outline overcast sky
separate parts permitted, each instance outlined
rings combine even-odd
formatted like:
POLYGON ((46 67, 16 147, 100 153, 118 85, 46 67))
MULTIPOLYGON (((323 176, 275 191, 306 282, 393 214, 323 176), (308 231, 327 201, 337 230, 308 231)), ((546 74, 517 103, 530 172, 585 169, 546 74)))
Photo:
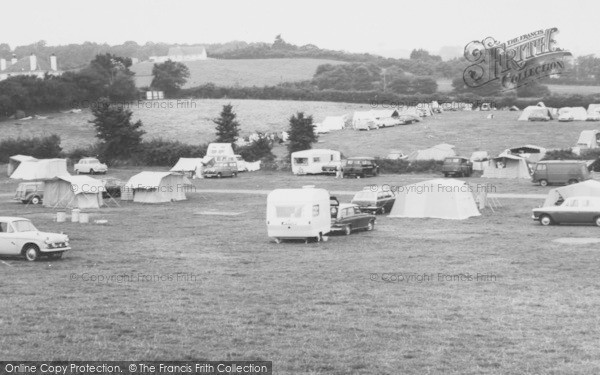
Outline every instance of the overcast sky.
POLYGON ((50 45, 81 43, 85 41, 114 44, 132 40, 142 44, 148 41, 174 43, 212 43, 239 40, 250 42, 272 42, 276 34, 281 34, 286 41, 299 45, 311 43, 323 48, 360 52, 371 52, 394 55, 394 51, 421 48, 436 52, 443 46, 462 46, 491 35, 502 42, 539 29, 558 27, 559 33, 556 38, 559 46, 577 55, 594 53, 600 55, 600 47, 597 39, 600 34, 600 0, 569 1, 561 0, 514 0, 492 1, 463 0, 459 1, 437 0, 391 1, 337 1, 315 0, 289 1, 253 0, 246 1, 130 0, 76 1, 72 0, 28 0, 2 3, 3 20, 0 24, 0 42, 9 43, 12 47, 44 40, 50 45))

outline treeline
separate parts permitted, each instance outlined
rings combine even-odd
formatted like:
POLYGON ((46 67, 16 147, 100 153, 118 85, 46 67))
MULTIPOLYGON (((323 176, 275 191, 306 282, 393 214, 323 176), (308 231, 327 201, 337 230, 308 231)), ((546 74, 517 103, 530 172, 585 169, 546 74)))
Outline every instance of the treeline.
POLYGON ((78 108, 101 97, 107 97, 114 101, 127 102, 138 98, 138 92, 133 78, 134 73, 129 70, 131 59, 108 54, 98 55, 84 68, 76 72, 66 72, 60 76, 54 76, 46 75, 43 79, 32 76, 14 76, 0 82, 0 119, 9 117, 19 113, 31 115, 32 112, 70 108, 78 108))
POLYGON ((292 85, 282 86, 250 87, 220 87, 213 84, 208 84, 200 86, 182 90, 176 95, 179 98, 216 99, 228 98, 233 99, 286 100, 339 102, 368 104, 375 108, 389 108, 403 106, 413 106, 419 103, 428 103, 434 101, 441 103, 460 102, 474 103, 476 105, 486 102, 491 103, 497 108, 509 107, 515 105, 521 109, 530 105, 535 105, 542 100, 546 106, 559 108, 567 106, 571 107, 582 106, 587 108, 590 103, 600 103, 600 94, 583 96, 584 95, 549 95, 538 98, 519 98, 514 95, 501 97, 489 96, 480 96, 469 93, 439 93, 424 95, 401 95, 390 92, 384 92, 375 90, 365 91, 315 90, 292 85))

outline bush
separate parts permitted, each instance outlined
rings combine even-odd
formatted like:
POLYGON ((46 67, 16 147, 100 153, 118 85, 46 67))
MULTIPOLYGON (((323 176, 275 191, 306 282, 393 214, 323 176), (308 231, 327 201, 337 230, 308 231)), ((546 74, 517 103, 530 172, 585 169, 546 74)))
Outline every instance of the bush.
POLYGON ((98 157, 102 154, 101 150, 101 146, 97 143, 96 144, 85 146, 87 147, 79 147, 71 151, 64 153, 65 156, 75 162, 76 162, 85 157, 98 157))
POLYGON ((555 150, 547 151, 543 159, 541 160, 580 160, 581 158, 580 156, 574 153, 573 153, 571 149, 561 149, 559 150, 555 150))
POLYGON ((32 156, 38 158, 60 158, 62 149, 60 145, 61 140, 58 135, 53 134, 49 136, 41 137, 7 139, 0 142, 0 162, 8 163, 10 155, 22 154, 32 156))
POLYGON ((141 165, 164 166, 173 166, 181 157, 196 158, 201 158, 205 156, 208 148, 207 144, 199 145, 194 145, 186 144, 176 141, 169 141, 162 139, 155 139, 142 142, 137 153, 132 157, 131 161, 135 164, 141 165))
POLYGON ((275 157, 272 152, 273 145, 272 141, 265 137, 261 137, 248 145, 238 148, 237 152, 245 161, 252 162, 260 160, 264 163, 274 161, 275 157))
POLYGON ((419 160, 415 161, 399 160, 376 159, 382 173, 398 174, 413 173, 430 173, 441 172, 441 168, 443 164, 443 161, 429 160, 419 160))

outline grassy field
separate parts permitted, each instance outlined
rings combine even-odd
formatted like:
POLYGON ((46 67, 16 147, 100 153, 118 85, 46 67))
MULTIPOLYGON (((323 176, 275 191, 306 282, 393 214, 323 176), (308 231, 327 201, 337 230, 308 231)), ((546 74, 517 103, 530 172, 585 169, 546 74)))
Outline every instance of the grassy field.
MULTIPOLYGON (((377 218, 376 231, 331 237, 328 242, 316 244, 293 243, 273 244, 266 238, 265 196, 195 193, 188 194, 189 201, 154 206, 123 202, 121 207, 91 212, 91 220, 108 219, 108 225, 55 223, 50 209, 13 203, 8 199, 16 183, 0 178, 0 210, 6 215, 30 217, 40 229, 69 233, 74 249, 62 260, 31 263, 4 257, 0 263, 0 330, 0 357, 13 360, 118 360, 147 360, 252 359, 273 360, 275 374, 410 374, 423 373, 456 374, 595 374, 600 371, 599 326, 596 311, 600 308, 597 245, 562 245, 552 241, 560 237, 590 237, 598 228, 565 226, 544 228, 530 220, 530 209, 541 203, 536 200, 504 200, 502 210, 462 221, 377 218), (200 215, 207 210, 239 213, 234 216, 200 215), (461 274, 471 275, 473 280, 450 281, 446 278, 461 274), (411 281, 384 282, 411 276, 411 281), (121 276, 121 282, 107 279, 121 276)), ((241 174, 237 179, 195 180, 196 187, 262 189, 275 185, 300 186, 309 182, 331 189, 354 190, 366 183, 409 183, 415 176, 381 176, 376 179, 336 181, 325 177, 295 177, 281 173, 241 174)), ((138 171, 118 170, 110 173, 124 178, 138 171)), ((498 181, 504 187, 511 181, 498 181)))
MULTIPOLYGON (((555 85, 549 84, 548 87, 552 93, 564 95, 589 95, 596 94, 600 93, 600 86, 569 85, 555 85)), ((452 80, 446 79, 437 79, 438 88, 438 92, 445 93, 453 91, 452 80)))
MULTIPOLYGON (((442 143, 454 144, 460 154, 468 155, 475 150, 486 150, 495 155, 509 147, 525 144, 533 144, 549 148, 562 148, 574 146, 582 130, 598 128, 598 123, 581 122, 561 123, 557 121, 544 122, 517 122, 520 112, 496 111, 492 120, 485 118, 490 112, 448 112, 425 119, 420 123, 368 132, 364 131, 345 130, 322 135, 314 148, 327 148, 338 149, 348 156, 366 155, 371 156, 385 156, 392 149, 400 149, 407 153, 442 143)), ((315 122, 319 122, 329 115, 351 115, 356 110, 370 110, 370 105, 321 102, 238 100, 193 100, 189 102, 181 101, 159 101, 134 103, 131 107, 135 119, 142 119, 147 138, 161 137, 194 144, 208 143, 214 139, 215 125, 212 121, 220 112, 224 104, 232 103, 241 125, 241 135, 248 135, 255 131, 283 131, 289 129, 289 117, 299 110, 313 115, 315 122)), ((42 120, 12 120, 0 122, 0 138, 50 134, 55 133, 61 135, 64 149, 68 150, 95 142, 93 126, 87 122, 93 117, 87 109, 78 114, 49 113, 50 118, 42 120)), ((285 149, 281 147, 276 151, 279 156, 285 154, 285 149)))
MULTIPOLYGON (((212 83, 218 86, 271 86, 286 82, 294 82, 312 79, 317 67, 324 64, 343 64, 344 62, 331 60, 311 59, 252 59, 242 60, 211 60, 186 62, 191 75, 185 87, 193 87, 208 83, 212 83)), ((132 66, 131 70, 136 73, 136 86, 141 87, 150 86, 152 79, 152 69, 155 63, 149 62, 142 62, 132 66)))

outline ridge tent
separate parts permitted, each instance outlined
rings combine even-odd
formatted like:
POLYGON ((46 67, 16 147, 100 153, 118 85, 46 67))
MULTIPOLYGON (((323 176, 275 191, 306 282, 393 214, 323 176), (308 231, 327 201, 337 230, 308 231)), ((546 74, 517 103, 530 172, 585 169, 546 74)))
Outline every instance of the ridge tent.
POLYGON ((346 121, 346 116, 327 116, 323 121, 315 126, 315 130, 318 132, 326 132, 340 130, 344 129, 346 121))
POLYGON ((482 171, 487 166, 489 159, 489 155, 487 151, 476 151, 471 154, 470 160, 473 164, 473 170, 482 171))
POLYGON ((145 171, 131 177, 125 186, 133 191, 133 201, 144 203, 159 203, 186 200, 185 192, 191 184, 189 180, 181 174, 170 172, 151 172, 145 171))
POLYGON ((388 217, 393 218, 433 218, 462 220, 474 216, 480 216, 477 206, 474 199, 471 187, 464 181, 453 179, 434 179, 402 187, 396 196, 396 200, 388 217))
POLYGON ((9 177, 13 179, 34 180, 46 180, 61 176, 68 175, 66 159, 41 159, 37 160, 23 161, 9 177))
POLYGON ((532 118, 547 118, 548 120, 553 119, 552 113, 549 108, 545 107, 535 106, 527 106, 523 111, 517 121, 528 121, 532 118))
POLYGON ((27 161, 35 161, 39 160, 31 156, 21 155, 14 155, 9 157, 9 162, 7 166, 7 175, 10 177, 12 174, 18 167, 22 162, 27 161))
POLYGON ((98 209, 103 205, 102 193, 105 189, 102 181, 86 176, 78 176, 64 175, 45 181, 44 196, 43 201, 44 207, 61 208, 98 209))
POLYGON ((567 114, 571 115, 574 121, 586 121, 587 117, 587 112, 584 107, 564 107, 559 109, 558 113, 559 117, 565 114, 567 114))
POLYGON ((455 146, 447 144, 439 144, 428 149, 420 150, 414 152, 409 155, 408 160, 434 160, 443 161, 447 157, 457 156, 454 148, 455 146))
POLYGON ((536 163, 542 159, 546 155, 546 150, 545 148, 533 145, 526 145, 522 146, 516 147, 503 151, 499 156, 512 155, 520 157, 524 159, 529 163, 536 163))
POLYGON ((599 146, 600 131, 596 130, 585 130, 580 133, 579 138, 577 142, 576 147, 583 148, 598 148, 599 146))
POLYGON ((504 155, 492 159, 486 167, 484 168, 482 177, 487 178, 517 178, 530 179, 531 177, 527 163, 523 158, 511 155, 504 155))
POLYGON ((586 180, 586 181, 553 189, 549 193, 542 207, 553 206, 560 203, 570 197, 581 196, 591 196, 600 197, 600 182, 595 180, 586 180))
POLYGON ((180 158, 174 167, 169 171, 174 172, 180 172, 185 173, 191 177, 194 178, 201 175, 202 169, 204 164, 202 158, 180 158))

